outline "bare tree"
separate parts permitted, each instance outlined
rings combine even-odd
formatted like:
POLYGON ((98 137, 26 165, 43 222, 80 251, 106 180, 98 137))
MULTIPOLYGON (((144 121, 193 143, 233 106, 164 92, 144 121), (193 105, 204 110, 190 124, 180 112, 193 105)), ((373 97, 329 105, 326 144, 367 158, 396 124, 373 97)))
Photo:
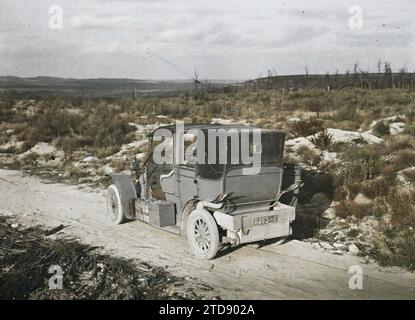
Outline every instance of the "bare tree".
POLYGON ((199 89, 198 88, 198 85, 201 83, 199 79, 198 78, 198 74, 196 69, 194 72, 194 78, 193 78, 195 90, 199 89))
POLYGON ((354 69, 354 74, 358 74, 359 67, 359 63, 357 60, 354 64, 354 68, 353 71, 354 69))
POLYGON ((379 75, 381 73, 382 63, 381 59, 379 59, 377 63, 377 69, 379 75))
POLYGON ((393 78, 393 74, 392 70, 391 65, 389 62, 385 62, 384 65, 384 79, 386 87, 394 87, 393 78))
POLYGON ((354 84, 355 88, 357 85, 357 87, 359 86, 358 82, 359 78, 358 69, 359 71, 359 63, 357 60, 354 64, 353 72, 354 74, 353 76, 354 80, 354 84))

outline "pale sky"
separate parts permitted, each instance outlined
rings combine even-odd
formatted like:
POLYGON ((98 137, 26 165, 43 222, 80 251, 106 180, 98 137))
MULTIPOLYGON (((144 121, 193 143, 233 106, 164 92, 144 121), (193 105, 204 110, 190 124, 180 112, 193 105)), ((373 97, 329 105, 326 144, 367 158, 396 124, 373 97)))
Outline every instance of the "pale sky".
POLYGON ((354 62, 358 60, 362 69, 375 71, 378 59, 391 62, 394 71, 405 65, 409 71, 415 71, 415 1, 411 0, 303 0, 211 0, 207 1, 187 0, 0 0, 0 75, 35 76, 42 75, 81 78, 110 77, 144 79, 191 79, 196 69, 201 79, 251 79, 270 70, 279 74, 304 74, 306 64, 310 73, 320 73, 352 70, 354 62), (54 29, 49 28, 49 7, 59 5, 62 9, 63 29, 54 29), (349 13, 349 8, 354 5, 360 5, 363 11, 362 30, 349 28, 349 20, 355 12, 349 13))

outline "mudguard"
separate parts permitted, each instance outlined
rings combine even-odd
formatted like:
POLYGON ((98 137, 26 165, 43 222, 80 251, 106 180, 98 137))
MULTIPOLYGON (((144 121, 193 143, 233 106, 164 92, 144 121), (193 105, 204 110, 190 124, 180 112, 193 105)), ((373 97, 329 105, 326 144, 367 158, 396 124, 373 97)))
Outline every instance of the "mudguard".
POLYGON ((126 218, 132 219, 135 218, 135 214, 134 203, 137 198, 135 187, 132 180, 131 176, 124 174, 108 174, 112 179, 112 183, 116 186, 119 192, 121 203, 123 214, 126 218))
MULTIPOLYGON (((301 171, 298 165, 292 164, 284 163, 283 168, 283 173, 281 190, 284 190, 295 184, 301 185, 301 171)), ((282 196, 279 201, 284 204, 295 207, 297 205, 299 194, 299 189, 297 189, 292 192, 287 193, 282 196)))

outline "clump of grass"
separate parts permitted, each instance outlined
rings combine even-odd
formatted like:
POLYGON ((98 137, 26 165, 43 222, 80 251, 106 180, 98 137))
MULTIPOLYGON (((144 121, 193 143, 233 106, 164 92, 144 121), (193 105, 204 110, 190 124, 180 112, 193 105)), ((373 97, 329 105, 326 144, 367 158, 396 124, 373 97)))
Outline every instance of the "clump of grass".
POLYGON ((28 126, 19 134, 19 138, 32 146, 41 141, 51 142, 58 138, 58 143, 66 152, 70 152, 87 147, 96 148, 120 145, 131 141, 134 136, 133 132, 134 128, 129 125, 127 120, 117 108, 106 105, 102 105, 97 108, 92 109, 88 115, 84 115, 70 112, 64 109, 60 110, 55 106, 46 104, 41 112, 28 121, 28 126))
POLYGON ((333 121, 337 128, 347 130, 357 130, 362 122, 364 121, 364 119, 361 113, 357 110, 356 106, 345 105, 340 108, 335 114, 331 116, 332 121, 333 121))
POLYGON ((391 221, 394 226, 399 227, 410 226, 415 228, 415 191, 413 190, 402 192, 404 191, 393 190, 395 191, 388 194, 387 200, 391 208, 392 215, 392 219, 391 221))
POLYGON ((345 201, 340 201, 339 205, 335 208, 337 216, 343 218, 353 217, 361 219, 364 217, 371 216, 376 217, 380 217, 388 213, 388 205, 384 200, 380 200, 374 201, 370 203, 364 204, 357 203, 353 201, 347 200, 345 201))
POLYGON ((383 232, 383 236, 378 238, 375 243, 375 247, 373 255, 379 263, 381 265, 387 265, 400 266, 411 270, 415 270, 415 239, 414 232, 410 230, 398 233, 392 228, 386 228, 383 232))
POLYGON ((119 172, 124 171, 126 168, 125 161, 117 159, 111 161, 110 165, 114 170, 114 171, 118 173, 119 172))
POLYGON ((415 152, 407 150, 403 150, 398 152, 392 163, 392 165, 395 171, 397 171, 411 167, 415 166, 415 152))
POLYGON ((415 184, 415 169, 413 170, 408 170, 403 172, 403 174, 405 178, 406 179, 412 183, 415 184))
POLYGON ((333 136, 329 133, 328 133, 327 129, 324 130, 319 132, 314 136, 310 138, 310 141, 318 148, 322 150, 326 150, 332 145, 333 141, 333 136))
POLYGON ((373 132, 378 135, 381 136, 389 135, 390 133, 389 124, 385 121, 378 121, 373 128, 373 132))
POLYGON ((66 177, 75 178, 79 178, 86 177, 88 174, 79 166, 78 166, 71 163, 64 167, 64 176, 66 177))
POLYGON ((405 127, 404 132, 404 133, 408 134, 412 136, 415 136, 415 124, 409 124, 405 127))
POLYGON ((385 197, 388 193, 390 188, 393 183, 393 182, 389 180, 382 176, 372 180, 368 180, 362 183, 361 186, 360 190, 363 194, 364 195, 370 199, 374 199, 378 197, 385 197))
POLYGON ((347 182, 346 182, 345 186, 347 190, 349 199, 352 200, 359 194, 361 189, 361 185, 360 182, 353 182, 349 181, 347 182))
POLYGON ((310 118, 306 120, 302 120, 294 122, 291 126, 291 132, 296 136, 307 136, 315 134, 324 130, 325 128, 325 122, 323 119, 316 117, 310 117, 310 118))
POLYGON ((21 159, 21 164, 25 166, 29 165, 33 165, 39 158, 39 156, 38 154, 34 152, 30 152, 21 159))
POLYGON ((62 148, 62 150, 66 153, 70 154, 74 152, 75 151, 79 150, 91 145, 92 143, 92 139, 88 137, 76 135, 72 136, 69 136, 59 137, 56 142, 56 146, 62 148))
POLYGON ((355 147, 350 149, 350 152, 348 152, 344 155, 346 162, 342 170, 345 178, 354 181, 361 181, 373 179, 380 175, 384 167, 388 164, 388 160, 383 156, 384 151, 381 146, 365 146, 363 147, 355 147))
POLYGON ((297 152, 303 162, 311 166, 315 166, 319 164, 321 160, 321 158, 319 154, 315 151, 311 149, 304 145, 300 147, 297 152))
POLYGON ((341 201, 338 206, 337 205, 335 209, 336 211, 336 216, 340 217, 341 218, 347 218, 353 216, 357 217, 361 217, 365 215, 366 214, 368 205, 361 205, 356 203, 352 201, 341 201))
POLYGON ((413 149, 414 146, 411 139, 408 137, 397 137, 387 142, 386 147, 386 153, 392 153, 397 152, 402 150, 413 149))

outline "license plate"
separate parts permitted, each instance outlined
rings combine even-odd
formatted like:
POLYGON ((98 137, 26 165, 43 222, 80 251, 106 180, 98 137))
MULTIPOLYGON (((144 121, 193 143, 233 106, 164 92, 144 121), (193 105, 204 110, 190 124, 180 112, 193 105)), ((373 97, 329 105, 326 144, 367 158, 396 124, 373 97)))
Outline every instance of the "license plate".
POLYGON ((254 218, 253 224, 256 225, 260 225, 272 223, 278 223, 278 215, 274 215, 272 216, 268 216, 258 217, 254 218))

